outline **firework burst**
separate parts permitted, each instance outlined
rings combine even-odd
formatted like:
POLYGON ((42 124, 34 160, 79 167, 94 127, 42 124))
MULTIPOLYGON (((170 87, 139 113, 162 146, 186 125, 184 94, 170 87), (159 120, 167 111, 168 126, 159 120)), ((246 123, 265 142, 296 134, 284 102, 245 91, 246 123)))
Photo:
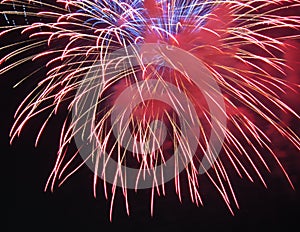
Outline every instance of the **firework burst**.
POLYGON ((56 183, 60 185, 87 162, 94 173, 94 194, 100 177, 103 181, 106 198, 111 198, 111 219, 114 200, 117 188, 121 187, 129 215, 128 189, 151 188, 151 212, 153 213, 153 195, 165 194, 164 182, 173 179, 176 192, 181 202, 181 179, 185 180, 189 188, 191 200, 197 205, 202 204, 200 188, 201 175, 205 173, 233 214, 233 205, 239 207, 227 170, 233 170, 238 176, 247 178, 251 181, 258 179, 267 186, 260 169, 271 170, 265 157, 266 153, 275 160, 292 187, 292 182, 279 160, 271 138, 278 135, 300 151, 300 134, 289 127, 289 118, 300 119, 299 115, 288 103, 290 93, 299 94, 299 80, 288 78, 290 68, 285 53, 298 44, 292 40, 299 39, 300 18, 295 13, 300 7, 300 1, 276 1, 264 0, 258 1, 146 0, 98 1, 84 0, 80 1, 62 0, 52 3, 34 1, 2 1, 3 10, 0 15, 7 22, 0 35, 0 39, 16 31, 27 38, 0 48, 4 52, 14 49, 1 58, 0 75, 28 61, 42 60, 48 73, 39 80, 36 86, 20 105, 16 112, 16 118, 11 130, 11 142, 18 136, 28 121, 42 112, 49 113, 36 138, 37 144, 50 118, 54 116, 62 106, 69 111, 62 126, 56 163, 45 187, 53 190, 56 183), (71 163, 84 152, 83 161, 74 170, 70 170, 71 163), (79 150, 74 154, 69 154, 68 148, 75 141, 79 150), (173 178, 169 178, 165 167, 171 167, 173 178), (131 175, 128 170, 135 169, 137 174, 131 175), (199 75, 194 77, 190 70, 194 70, 199 75), (111 160, 116 166, 109 166, 111 160), (146 185, 139 185, 148 181, 146 185), (284 13, 287 8, 289 13, 284 13))

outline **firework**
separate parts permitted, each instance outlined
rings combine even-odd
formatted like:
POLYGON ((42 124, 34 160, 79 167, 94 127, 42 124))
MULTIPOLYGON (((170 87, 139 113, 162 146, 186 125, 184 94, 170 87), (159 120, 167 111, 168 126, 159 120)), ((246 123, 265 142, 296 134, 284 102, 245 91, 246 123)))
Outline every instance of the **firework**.
POLYGON ((41 78, 36 86, 17 109, 15 122, 11 130, 11 142, 17 137, 30 119, 43 112, 50 112, 35 140, 37 144, 48 122, 64 106, 69 112, 62 126, 56 162, 45 187, 54 190, 56 182, 59 186, 85 163, 94 171, 94 195, 98 183, 101 178, 107 199, 111 195, 111 218, 116 189, 121 187, 129 215, 128 189, 152 188, 151 213, 153 213, 153 199, 155 194, 165 194, 165 183, 173 179, 176 192, 181 202, 181 178, 187 183, 192 201, 197 205, 202 204, 200 188, 201 175, 205 174, 224 200, 229 210, 233 213, 232 201, 239 207, 228 172, 232 169, 239 177, 245 177, 252 181, 257 178, 267 187, 260 169, 271 170, 264 154, 274 159, 293 188, 291 180, 277 157, 276 149, 271 145, 273 136, 279 136, 300 151, 300 136, 288 126, 291 118, 299 120, 298 112, 288 105, 290 92, 297 96, 299 89, 299 83, 287 75, 290 69, 285 53, 298 44, 291 41, 299 39, 300 16, 294 15, 300 5, 300 1, 236 1, 166 0, 80 1, 63 0, 50 4, 45 1, 2 1, 3 10, 0 15, 7 22, 0 35, 0 39, 16 31, 27 38, 0 48, 5 52, 12 47, 16 49, 1 58, 0 75, 28 61, 42 60, 48 75, 41 78), (74 170, 70 170, 71 163, 79 156, 83 160, 74 170), (74 141, 78 149, 75 154, 69 154, 68 149, 74 141), (286 16, 285 9, 290 9, 286 16))

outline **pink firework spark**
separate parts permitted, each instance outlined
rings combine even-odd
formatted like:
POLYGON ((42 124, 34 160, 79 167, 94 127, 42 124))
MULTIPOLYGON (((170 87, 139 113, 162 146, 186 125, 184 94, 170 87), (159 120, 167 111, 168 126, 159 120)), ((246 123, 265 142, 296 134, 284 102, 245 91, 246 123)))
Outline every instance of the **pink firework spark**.
POLYGON ((286 140, 299 151, 300 147, 299 131, 293 130, 289 125, 292 120, 300 118, 296 108, 292 106, 293 95, 299 95, 299 79, 297 75, 290 75, 297 67, 299 59, 294 51, 298 46, 300 20, 298 14, 300 1, 247 1, 155 0, 135 1, 131 0, 115 1, 81 1, 61 0, 54 4, 38 1, 2 1, 2 6, 15 8, 1 12, 8 24, 1 33, 0 38, 17 30, 28 38, 1 48, 5 51, 11 47, 17 48, 0 59, 0 75, 28 61, 43 60, 48 71, 17 109, 15 122, 11 130, 11 142, 19 135, 27 122, 42 112, 49 112, 49 116, 42 126, 36 139, 37 144, 50 118, 55 115, 60 107, 66 107, 69 112, 62 126, 56 163, 45 187, 53 190, 57 182, 59 186, 88 161, 94 173, 94 195, 98 183, 101 178, 107 199, 111 193, 111 219, 116 190, 121 189, 125 199, 127 211, 129 215, 128 189, 152 188, 151 209, 152 215, 154 195, 165 194, 165 182, 172 179, 180 202, 182 198, 181 178, 189 185, 190 198, 196 205, 202 204, 200 188, 201 174, 205 174, 220 194, 229 209, 233 214, 232 202, 239 207, 228 171, 233 170, 238 176, 247 178, 252 182, 256 177, 267 187, 260 169, 272 172, 264 155, 268 153, 276 162, 292 187, 292 182, 277 156, 272 140, 276 137, 286 140), (183 65, 185 55, 198 65, 199 74, 201 68, 210 75, 217 87, 210 85, 203 91, 197 83, 205 84, 201 75, 193 79, 190 69, 196 69, 191 65, 183 65), (82 158, 82 163, 70 172, 71 163, 84 152, 86 145, 90 150, 82 158), (146 62, 147 54, 152 52, 148 44, 159 46, 159 53, 146 62), (225 122, 211 111, 213 104, 226 118, 225 122), (74 154, 69 154, 68 148, 74 140, 79 150, 74 154), (172 166, 172 178, 167 179, 166 167, 172 166), (11 18, 22 16, 21 24, 11 18), (138 59, 135 64, 131 64, 131 55, 138 59), (222 144, 222 151, 212 145, 222 144), (25 55, 36 50, 40 51, 30 56, 25 55), (86 138, 80 144, 75 138, 86 138), (129 171, 134 169, 137 175, 131 175, 129 171), (195 149, 190 140, 196 139, 195 149), (203 160, 207 160, 208 168, 204 165, 203 160), (216 137, 211 145, 212 135, 216 137), (90 99, 92 104, 85 107, 90 99), (109 162, 116 163, 112 168, 109 162), (127 66, 119 69, 120 64, 127 66), (176 52, 169 54, 169 49, 176 52), (179 175, 182 170, 186 175, 179 175))

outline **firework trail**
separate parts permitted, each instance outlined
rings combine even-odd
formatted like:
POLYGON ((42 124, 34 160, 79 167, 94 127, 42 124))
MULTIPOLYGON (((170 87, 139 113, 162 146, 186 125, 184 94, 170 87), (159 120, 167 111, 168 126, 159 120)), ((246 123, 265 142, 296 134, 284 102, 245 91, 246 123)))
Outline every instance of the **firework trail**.
POLYGON ((0 48, 5 54, 0 61, 0 74, 32 61, 39 60, 44 61, 47 75, 39 79, 36 86, 17 109, 15 122, 11 130, 11 142, 17 137, 29 120, 43 112, 49 114, 36 137, 36 146, 49 120, 64 107, 69 111, 62 125, 56 163, 45 187, 54 190, 55 183, 62 184, 86 162, 94 172, 94 195, 100 177, 103 183, 106 198, 111 200, 111 219, 114 199, 119 186, 122 190, 129 215, 128 189, 151 188, 151 213, 153 213, 153 200, 155 195, 165 194, 165 182, 173 179, 176 192, 181 202, 182 178, 187 184, 191 199, 197 205, 202 204, 200 188, 201 174, 205 174, 224 200, 229 210, 233 213, 233 206, 239 207, 228 172, 234 170, 235 174, 253 181, 257 179, 267 186, 261 170, 272 172, 266 158, 266 153, 276 162, 289 183, 293 187, 291 180, 279 160, 272 142, 274 136, 288 142, 299 152, 300 147, 299 131, 293 130, 289 125, 292 120, 299 120, 297 109, 290 106, 291 96, 299 94, 299 75, 286 75, 297 68, 297 57, 293 50, 298 46, 300 19, 296 13, 300 7, 300 1, 275 1, 265 0, 257 1, 145 0, 99 1, 84 0, 80 1, 62 0, 53 3, 34 1, 2 1, 1 6, 3 10, 0 15, 6 23, 0 35, 0 40, 16 32, 22 34, 18 40, 0 48), (75 140, 78 150, 74 155, 67 151, 75 140), (81 155, 83 159, 75 169, 70 170, 73 162, 81 155), (172 177, 167 178, 166 166, 171 167, 172 177), (136 170, 133 181, 129 170, 136 170), (195 78, 190 69, 199 74, 195 78), (110 161, 116 166, 109 166, 110 161))

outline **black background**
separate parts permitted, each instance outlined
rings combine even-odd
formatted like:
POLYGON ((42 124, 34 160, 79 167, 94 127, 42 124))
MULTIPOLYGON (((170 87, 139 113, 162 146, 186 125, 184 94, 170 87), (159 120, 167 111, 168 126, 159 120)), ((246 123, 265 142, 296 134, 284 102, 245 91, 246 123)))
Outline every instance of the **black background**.
MULTIPOLYGON (((282 174, 275 173, 264 176, 268 185, 267 189, 259 182, 251 183, 247 180, 242 180, 233 176, 232 180, 240 205, 240 210, 233 208, 236 215, 232 216, 220 197, 211 187, 207 186, 203 193, 204 207, 198 207, 192 204, 186 191, 184 191, 182 205, 178 200, 171 185, 167 185, 168 192, 166 197, 155 197, 154 216, 150 216, 150 196, 148 190, 129 194, 131 211, 129 216, 127 216, 122 196, 116 198, 113 214, 113 221, 109 222, 109 215, 110 203, 105 200, 101 184, 99 185, 97 199, 93 197, 92 188, 93 174, 87 167, 83 167, 76 173, 60 188, 55 188, 52 194, 50 190, 44 191, 44 187, 54 164, 57 145, 59 139, 60 125, 63 115, 51 120, 38 147, 34 147, 35 138, 44 119, 43 117, 38 117, 30 121, 26 126, 20 138, 15 140, 11 146, 9 142, 9 132, 14 120, 14 113, 20 103, 33 87, 34 83, 27 81, 21 86, 14 89, 13 86, 25 73, 29 73, 37 67, 41 67, 42 63, 36 62, 34 66, 26 65, 21 66, 1 76, 0 83, 1 104, 0 135, 2 162, 4 181, 1 190, 7 194, 3 203, 8 206, 6 225, 9 231, 29 230, 80 231, 128 230, 135 231, 186 231, 190 230, 201 231, 281 231, 299 230, 300 206, 300 182, 299 153, 283 151, 290 155, 284 159, 285 168, 292 175, 295 191, 290 187, 282 174)), ((38 75, 44 75, 43 71, 38 75)))

